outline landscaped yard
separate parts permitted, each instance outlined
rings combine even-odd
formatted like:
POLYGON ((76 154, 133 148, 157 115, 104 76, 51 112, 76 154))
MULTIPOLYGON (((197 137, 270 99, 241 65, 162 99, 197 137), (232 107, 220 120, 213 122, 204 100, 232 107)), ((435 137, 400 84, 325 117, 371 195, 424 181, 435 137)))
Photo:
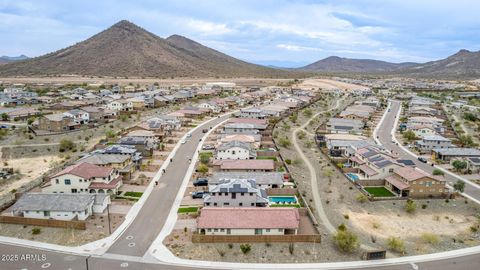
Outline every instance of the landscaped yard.
POLYGON ((130 197, 134 197, 139 198, 142 196, 143 192, 136 192, 128 191, 130 192, 125 192, 124 196, 130 197))
POLYGON ((386 188, 384 187, 365 187, 364 189, 373 196, 376 197, 391 197, 396 196, 386 188))
POLYGON ((194 212, 192 213, 198 212, 198 207, 182 207, 178 209, 178 213, 190 213, 194 212))

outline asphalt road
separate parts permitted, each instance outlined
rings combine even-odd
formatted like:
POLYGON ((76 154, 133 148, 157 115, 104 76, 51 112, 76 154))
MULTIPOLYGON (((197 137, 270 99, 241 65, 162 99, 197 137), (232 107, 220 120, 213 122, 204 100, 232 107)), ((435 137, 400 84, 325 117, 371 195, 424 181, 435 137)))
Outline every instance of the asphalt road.
MULTIPOLYGON (((401 107, 401 102, 399 101, 393 100, 390 109, 387 113, 384 120, 381 124, 379 128, 377 133, 378 139, 385 148, 391 151, 401 159, 409 159, 413 161, 417 167, 431 174, 435 168, 429 164, 421 163, 423 162, 418 161, 417 157, 413 156, 401 148, 392 141, 391 131, 394 129, 395 119, 401 107)), ((471 185, 466 182, 465 189, 464 193, 480 201, 480 190, 471 185)), ((445 178, 447 182, 451 184, 456 183, 457 179, 451 175, 445 174, 445 178)))
POLYGON ((193 135, 187 139, 186 143, 180 146, 172 162, 168 166, 165 173, 161 177, 158 185, 154 189, 134 220, 130 225, 108 250, 107 253, 123 254, 133 256, 143 256, 151 245, 162 229, 169 214, 186 173, 190 163, 188 159, 193 157, 201 138, 205 135, 201 129, 213 127, 230 116, 223 116, 212 121, 207 124, 203 124, 193 132, 189 132, 193 135))

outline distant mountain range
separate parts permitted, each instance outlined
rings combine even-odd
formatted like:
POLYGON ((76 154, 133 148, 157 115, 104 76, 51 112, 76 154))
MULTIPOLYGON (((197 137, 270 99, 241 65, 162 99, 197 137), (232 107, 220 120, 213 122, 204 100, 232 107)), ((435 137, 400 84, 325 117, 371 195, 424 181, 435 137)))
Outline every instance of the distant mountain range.
POLYGON ((378 72, 388 72, 397 70, 408 67, 415 66, 417 63, 392 63, 384 61, 365 59, 359 59, 343 58, 336 56, 331 56, 300 68, 300 70, 314 71, 333 72, 365 73, 378 72))
POLYGON ((86 40, 69 47, 39 57, 29 58, 23 55, 16 57, 0 57, 0 76, 65 75, 69 74, 120 77, 153 77, 160 78, 183 77, 303 77, 317 73, 336 73, 389 75, 415 77, 450 78, 480 78, 480 52, 472 52, 464 49, 445 59, 423 63, 392 63, 378 60, 341 58, 337 56, 332 56, 299 68, 280 68, 282 61, 275 61, 272 66, 265 66, 249 63, 224 54, 185 37, 177 35, 173 35, 165 39, 157 36, 130 22, 123 20, 86 40))
POLYGON ((77 74, 82 75, 107 76, 139 76, 164 78, 175 77, 283 77, 291 75, 286 71, 270 68, 245 62, 227 55, 184 37, 177 35, 170 36, 166 39, 161 38, 149 32, 130 22, 123 20, 86 40, 64 49, 24 61, 6 64, 0 67, 0 76, 77 74))
POLYGON ((21 55, 19 56, 12 57, 8 56, 1 56, 0 59, 0 65, 2 64, 6 64, 12 62, 23 60, 29 59, 30 58, 24 55, 21 55))
POLYGON ((475 78, 480 77, 480 51, 476 52, 472 52, 467 50, 461 50, 455 54, 444 59, 425 63, 414 63, 410 62, 398 63, 393 63, 384 61, 365 59, 359 59, 341 58, 336 56, 332 56, 297 69, 313 72, 336 73, 361 73, 385 75, 394 75, 411 77, 415 77, 460 79, 475 78))

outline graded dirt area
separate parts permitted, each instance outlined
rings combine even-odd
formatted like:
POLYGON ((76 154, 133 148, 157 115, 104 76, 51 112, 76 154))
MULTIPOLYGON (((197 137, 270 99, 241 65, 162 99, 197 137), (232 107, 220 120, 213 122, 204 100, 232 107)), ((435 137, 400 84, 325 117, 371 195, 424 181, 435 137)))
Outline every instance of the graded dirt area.
POLYGON ((338 81, 330 79, 304 79, 298 86, 303 89, 320 88, 327 90, 341 89, 342 90, 348 90, 348 91, 356 89, 367 89, 367 87, 348 83, 338 81))

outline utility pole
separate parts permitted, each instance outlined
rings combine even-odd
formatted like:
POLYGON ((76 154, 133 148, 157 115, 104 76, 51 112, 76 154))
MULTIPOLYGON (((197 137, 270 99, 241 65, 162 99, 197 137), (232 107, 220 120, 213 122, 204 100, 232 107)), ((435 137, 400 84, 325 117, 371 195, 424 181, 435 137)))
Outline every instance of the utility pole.
POLYGON ((88 260, 90 256, 87 256, 86 259, 86 270, 89 270, 89 265, 88 260))

